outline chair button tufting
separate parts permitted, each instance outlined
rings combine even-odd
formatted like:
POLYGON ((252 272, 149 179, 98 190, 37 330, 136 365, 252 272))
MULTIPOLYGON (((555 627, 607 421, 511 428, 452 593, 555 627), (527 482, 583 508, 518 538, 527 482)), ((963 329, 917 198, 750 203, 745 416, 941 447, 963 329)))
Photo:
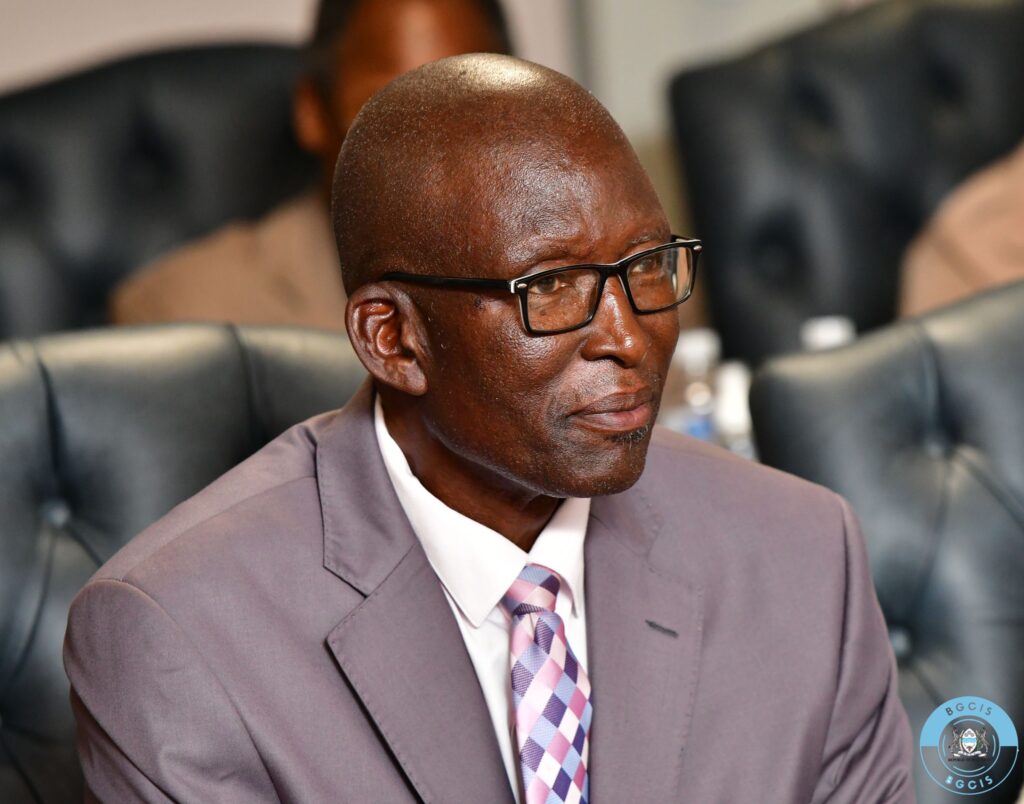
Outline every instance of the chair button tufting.
POLYGON ((64 500, 58 499, 52 499, 44 502, 42 506, 42 517, 44 521, 52 527, 58 529, 62 529, 67 526, 71 518, 71 511, 69 506, 64 500))
POLYGON ((936 458, 941 458, 945 457, 950 453, 952 446, 951 442, 943 433, 933 432, 926 436, 923 443, 925 452, 929 457, 936 458))
POLYGON ((910 656, 912 649, 912 642, 908 629, 898 626, 893 626, 889 628, 889 637, 892 648, 897 661, 901 663, 906 660, 910 656))

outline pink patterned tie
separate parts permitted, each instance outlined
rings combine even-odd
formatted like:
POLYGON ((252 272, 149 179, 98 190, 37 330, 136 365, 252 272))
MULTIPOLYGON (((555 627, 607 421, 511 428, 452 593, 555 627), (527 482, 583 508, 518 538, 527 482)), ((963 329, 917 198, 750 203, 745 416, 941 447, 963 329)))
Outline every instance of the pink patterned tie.
POLYGON ((563 621, 555 612, 555 604, 561 580, 554 572, 540 565, 527 564, 502 600, 502 605, 511 617, 511 682, 515 712, 515 733, 525 804, 588 803, 589 783, 587 768, 592 710, 589 679, 568 645, 563 621))

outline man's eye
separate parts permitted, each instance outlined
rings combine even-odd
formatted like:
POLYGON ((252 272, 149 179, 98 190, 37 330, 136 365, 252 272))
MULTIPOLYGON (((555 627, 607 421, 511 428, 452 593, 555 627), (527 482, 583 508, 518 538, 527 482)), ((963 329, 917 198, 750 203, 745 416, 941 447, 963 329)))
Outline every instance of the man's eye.
POLYGON ((563 282, 561 277, 557 275, 553 275, 536 280, 529 285, 529 292, 538 295, 548 295, 554 293, 563 287, 563 282))
POLYGON ((630 267, 630 271, 637 274, 651 273, 661 271, 663 266, 661 261, 655 257, 651 256, 634 263, 630 267))

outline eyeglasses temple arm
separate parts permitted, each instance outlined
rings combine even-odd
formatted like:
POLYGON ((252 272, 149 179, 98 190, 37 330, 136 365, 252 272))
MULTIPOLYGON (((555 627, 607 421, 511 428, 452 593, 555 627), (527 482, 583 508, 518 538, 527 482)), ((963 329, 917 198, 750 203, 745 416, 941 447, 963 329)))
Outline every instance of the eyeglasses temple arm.
POLYGON ((390 272, 379 277, 383 281, 400 281, 438 287, 453 287, 499 289, 509 290, 509 283, 503 280, 457 277, 447 277, 402 273, 404 272, 390 272))

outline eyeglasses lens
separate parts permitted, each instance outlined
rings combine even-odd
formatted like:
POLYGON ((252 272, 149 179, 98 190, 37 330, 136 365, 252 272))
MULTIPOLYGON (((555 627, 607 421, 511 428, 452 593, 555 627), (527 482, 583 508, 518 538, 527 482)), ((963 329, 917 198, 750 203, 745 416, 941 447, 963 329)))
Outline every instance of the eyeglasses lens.
POLYGON ((546 276, 530 283, 527 290, 528 311, 530 326, 537 331, 556 331, 576 326, 588 318, 595 303, 600 280, 600 273, 594 269, 580 268, 546 276))
MULTIPOLYGON (((593 314, 598 302, 597 296, 601 273, 593 268, 578 268, 547 275, 530 282, 527 288, 527 312, 531 329, 537 332, 555 332, 575 327, 586 321, 593 314)), ((640 256, 626 266, 627 283, 637 309, 644 312, 654 312, 674 305, 687 296, 692 279, 692 255, 690 250, 680 245, 640 256)))
POLYGON ((627 267, 627 279, 632 297, 637 308, 642 311, 655 311, 671 306, 685 297, 689 286, 689 250, 681 247, 676 247, 659 251, 642 257, 627 267))

